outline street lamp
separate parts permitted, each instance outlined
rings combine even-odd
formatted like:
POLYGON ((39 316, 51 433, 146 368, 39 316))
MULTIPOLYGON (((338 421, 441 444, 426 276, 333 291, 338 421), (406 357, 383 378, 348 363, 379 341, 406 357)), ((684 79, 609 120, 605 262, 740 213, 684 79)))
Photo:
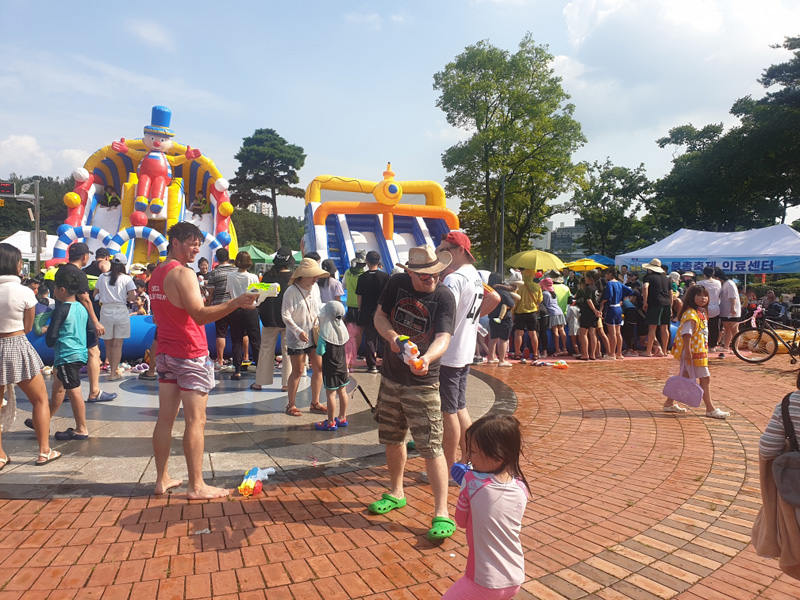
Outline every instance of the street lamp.
POLYGON ((21 193, 16 196, 15 200, 26 202, 34 206, 34 212, 35 232, 34 236, 35 240, 36 252, 35 269, 33 272, 34 276, 39 274, 41 258, 40 254, 41 250, 40 229, 40 208, 39 185, 39 180, 35 179, 32 183, 26 183, 21 188, 21 193), (34 186, 34 194, 25 194, 32 185, 34 186))

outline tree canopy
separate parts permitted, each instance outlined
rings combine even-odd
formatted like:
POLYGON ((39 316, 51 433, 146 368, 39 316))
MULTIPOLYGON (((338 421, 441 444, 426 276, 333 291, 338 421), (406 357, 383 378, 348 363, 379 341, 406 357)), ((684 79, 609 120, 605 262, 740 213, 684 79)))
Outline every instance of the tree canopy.
POLYGON ((502 192, 505 192, 507 250, 525 249, 532 233, 538 233, 552 209, 548 203, 570 187, 576 174, 571 156, 585 141, 579 123, 572 118, 574 108, 552 68, 553 57, 545 46, 536 44, 528 33, 514 55, 483 40, 468 47, 442 70, 434 75, 434 89, 441 92, 436 105, 444 111, 449 125, 470 131, 470 138, 447 149, 441 161, 447 171, 446 186, 448 194, 461 198, 461 221, 471 238, 475 254, 497 271, 502 192))
MULTIPOLYGON (((70 176, 66 178, 34 176, 21 177, 13 173, 6 179, 15 183, 17 194, 21 193, 22 186, 39 178, 39 192, 42 199, 40 205, 40 217, 41 229, 45 230, 50 234, 55 234, 58 227, 63 224, 67 214, 67 209, 63 202, 63 198, 66 193, 73 190, 74 186, 73 180, 70 176)), ((34 229, 34 224, 30 219, 27 210, 31 205, 25 202, 19 202, 12 199, 5 199, 5 206, 0 208, 0 240, 5 238, 20 230, 30 231, 34 229)), ((26 192, 33 193, 33 186, 26 192)))
POLYGON ((274 239, 277 248, 281 246, 277 201, 277 196, 304 197, 304 189, 295 186, 299 181, 298 171, 303 167, 306 156, 302 147, 289 143, 273 129, 257 129, 252 135, 244 138, 242 146, 234 157, 241 163, 231 181, 231 202, 237 206, 246 207, 260 200, 268 202, 272 206, 274 239))

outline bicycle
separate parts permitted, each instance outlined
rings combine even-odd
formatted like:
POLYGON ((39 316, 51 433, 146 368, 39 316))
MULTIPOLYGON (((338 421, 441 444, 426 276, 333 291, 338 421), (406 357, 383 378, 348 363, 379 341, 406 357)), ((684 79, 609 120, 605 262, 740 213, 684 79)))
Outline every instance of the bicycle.
POLYGON ((759 305, 755 310, 750 319, 750 327, 739 331, 732 339, 731 346, 734 354, 743 361, 750 363, 762 363, 774 357, 777 353, 781 344, 785 347, 791 358, 791 364, 796 364, 800 355, 800 330, 768 318, 764 314, 762 309, 759 305))

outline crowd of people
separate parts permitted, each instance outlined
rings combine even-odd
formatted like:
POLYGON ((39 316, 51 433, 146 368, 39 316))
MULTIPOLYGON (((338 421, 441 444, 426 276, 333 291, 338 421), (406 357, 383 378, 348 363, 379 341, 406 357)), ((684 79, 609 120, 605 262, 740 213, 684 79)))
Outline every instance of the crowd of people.
MULTIPOLYGON (((202 258, 192 270, 204 237, 193 223, 179 223, 169 230, 169 250, 164 262, 128 275, 126 256, 99 249, 90 265, 90 250, 83 242, 70 245, 68 263, 54 272, 49 284, 19 281, 22 259, 17 249, 0 243, 0 387, 18 384, 32 403, 33 415, 24 423, 36 433, 41 466, 62 456, 49 446, 49 422, 68 395, 76 425, 54 435, 57 440, 88 440, 84 402, 109 401, 115 396, 99 390, 100 355, 96 339, 105 339, 110 381, 117 378, 123 340, 130 336, 130 314, 152 314, 158 330, 142 379, 158 379, 159 411, 153 435, 157 495, 183 484, 167 470, 174 423, 181 407, 185 413, 184 452, 188 468, 187 494, 190 499, 219 498, 229 491, 206 484, 202 476, 206 403, 219 371, 230 370, 232 380, 239 380, 249 363, 255 366, 254 391, 270 389, 278 367, 290 417, 304 414, 297 402, 301 378, 311 369, 309 411, 326 416, 313 427, 326 432, 349 426, 347 385, 361 351, 367 373, 381 374, 375 417, 389 472, 388 491, 368 506, 370 513, 383 514, 405 507, 406 438, 409 432, 426 467, 421 479, 430 483, 434 500, 429 540, 452 537, 457 525, 467 528, 470 551, 466 573, 444 597, 512 598, 525 576, 519 533, 529 490, 519 466, 521 435, 519 422, 511 416, 487 416, 473 423, 465 402, 469 368, 477 362, 506 367, 551 355, 585 360, 621 360, 635 352, 652 358, 668 354, 671 321, 679 322, 672 353, 679 361, 681 375, 699 380, 708 417, 723 419, 730 415, 712 404, 709 390, 708 347, 724 356, 741 318, 740 289, 721 270, 708 267, 699 279, 692 273, 665 273, 657 258, 645 265, 641 283, 638 273, 611 268, 577 277, 571 272, 510 271, 506 277, 492 272, 485 283, 475 266, 469 238, 457 230, 444 235, 439 245, 410 248, 407 263, 394 265, 391 276, 377 251, 359 251, 340 281, 334 263, 310 252, 297 265, 289 248, 278 249, 270 270, 257 278, 250 255, 240 251, 232 262, 227 249, 218 249, 214 269, 202 258), (24 334, 33 328, 38 313, 50 315, 40 326, 55 354, 53 389, 48 400, 41 360, 24 334), (246 293, 249 285, 258 282, 280 284, 280 293, 256 306, 256 295, 246 293), (454 521, 446 501, 449 484, 462 485, 454 521), (214 323, 216 358, 210 356, 205 324, 214 323), (85 366, 90 384, 86 400, 82 396, 80 374, 85 366), (224 364, 227 334, 232 338, 232 365, 224 364)), ((686 410, 667 397, 662 410, 677 413, 686 410)), ((11 460, 0 448, 0 471, 11 460)))

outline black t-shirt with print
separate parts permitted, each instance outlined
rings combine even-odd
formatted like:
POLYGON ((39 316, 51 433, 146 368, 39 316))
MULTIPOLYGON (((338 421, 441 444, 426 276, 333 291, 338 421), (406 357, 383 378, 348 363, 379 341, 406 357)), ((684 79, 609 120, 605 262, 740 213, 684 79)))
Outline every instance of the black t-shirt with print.
POLYGON ((663 306, 668 307, 672 305, 672 296, 669 279, 664 273, 649 271, 644 278, 644 283, 648 285, 648 291, 647 300, 648 306, 663 306))
MULTIPOLYGON (((437 334, 442 333, 452 334, 454 330, 456 309, 455 299, 451 291, 444 285, 439 283, 433 292, 427 293, 414 290, 411 276, 406 273, 391 276, 378 303, 379 307, 388 315, 393 329, 400 335, 407 335, 418 347, 421 354, 425 354, 437 334)), ((418 376, 411 373, 411 367, 392 351, 389 342, 385 341, 382 375, 392 381, 404 385, 434 385, 439 381, 440 359, 432 362, 426 375, 418 376)))

